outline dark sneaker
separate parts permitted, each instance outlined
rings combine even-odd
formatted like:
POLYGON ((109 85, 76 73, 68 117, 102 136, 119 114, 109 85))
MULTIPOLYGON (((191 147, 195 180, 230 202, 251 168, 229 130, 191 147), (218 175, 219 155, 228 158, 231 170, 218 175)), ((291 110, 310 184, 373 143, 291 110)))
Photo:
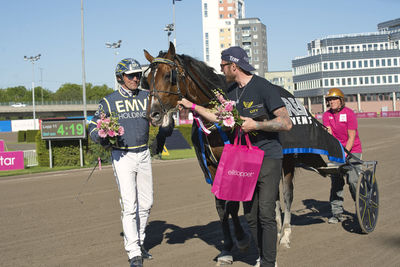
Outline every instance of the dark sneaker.
POLYGON ((141 247, 140 245, 142 256, 143 259, 152 260, 153 258, 151 254, 145 249, 143 245, 141 247))
POLYGON ((330 218, 329 217, 328 223, 331 224, 335 224, 339 222, 342 222, 346 220, 346 217, 342 214, 339 214, 335 215, 330 218))
POLYGON ((143 260, 142 256, 136 256, 129 260, 130 266, 131 267, 143 267, 143 260))

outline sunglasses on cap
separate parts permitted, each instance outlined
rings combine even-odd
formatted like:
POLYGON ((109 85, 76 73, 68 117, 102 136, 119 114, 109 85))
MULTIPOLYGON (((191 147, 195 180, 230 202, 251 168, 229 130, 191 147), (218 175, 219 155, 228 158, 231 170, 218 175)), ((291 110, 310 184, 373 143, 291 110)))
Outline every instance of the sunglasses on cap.
POLYGON ((233 64, 231 62, 229 63, 220 64, 220 68, 223 69, 225 66, 233 64))
POLYGON ((137 73, 125 74, 124 74, 127 78, 131 80, 135 77, 138 79, 140 79, 142 74, 141 72, 135 72, 137 73))

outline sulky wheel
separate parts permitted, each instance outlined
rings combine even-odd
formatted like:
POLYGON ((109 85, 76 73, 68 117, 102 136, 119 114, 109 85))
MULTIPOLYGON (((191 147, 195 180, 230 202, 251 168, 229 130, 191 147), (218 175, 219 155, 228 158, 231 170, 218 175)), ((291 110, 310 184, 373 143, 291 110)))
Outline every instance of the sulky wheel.
POLYGON ((374 171, 370 170, 365 170, 367 171, 362 172, 359 178, 356 191, 356 211, 359 223, 363 233, 369 233, 373 231, 376 225, 378 217, 379 203, 379 198, 378 187, 374 171))

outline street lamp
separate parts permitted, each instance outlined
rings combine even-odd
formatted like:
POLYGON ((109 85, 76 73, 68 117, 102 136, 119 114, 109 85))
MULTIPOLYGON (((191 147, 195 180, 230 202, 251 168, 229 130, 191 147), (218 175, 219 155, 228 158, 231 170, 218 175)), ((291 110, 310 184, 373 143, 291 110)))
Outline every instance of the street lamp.
POLYGON ((173 23, 171 24, 167 24, 164 29, 164 31, 168 32, 167 33, 168 43, 169 46, 169 37, 174 30, 174 25, 173 23))
POLYGON ((29 60, 32 64, 32 95, 33 113, 33 117, 34 129, 36 129, 36 119, 35 102, 35 91, 34 82, 35 78, 34 71, 34 62, 39 60, 41 56, 41 54, 36 55, 38 56, 32 56, 30 57, 24 56, 24 60, 27 61, 29 60))
MULTIPOLYGON (((115 53, 114 51, 115 57, 115 61, 117 61, 117 55, 120 53, 116 50, 119 48, 120 48, 122 40, 118 40, 117 42, 112 43, 106 42, 105 44, 107 48, 111 48, 115 49, 115 53)), ((115 74, 114 77, 114 90, 117 90, 118 89, 118 85, 115 74)), ((115 63, 114 65, 116 65, 115 63)))
POLYGON ((174 33, 174 45, 176 50, 176 37, 175 24, 176 26, 175 21, 175 1, 182 1, 180 0, 173 0, 173 17, 174 33))

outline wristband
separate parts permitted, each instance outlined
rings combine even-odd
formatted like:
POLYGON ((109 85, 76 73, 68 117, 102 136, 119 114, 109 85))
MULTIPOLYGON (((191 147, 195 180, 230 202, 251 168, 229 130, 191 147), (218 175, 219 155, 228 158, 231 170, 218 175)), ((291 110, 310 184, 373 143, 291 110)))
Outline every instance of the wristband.
POLYGON ((192 103, 191 110, 194 111, 195 111, 196 104, 194 103, 192 103))

